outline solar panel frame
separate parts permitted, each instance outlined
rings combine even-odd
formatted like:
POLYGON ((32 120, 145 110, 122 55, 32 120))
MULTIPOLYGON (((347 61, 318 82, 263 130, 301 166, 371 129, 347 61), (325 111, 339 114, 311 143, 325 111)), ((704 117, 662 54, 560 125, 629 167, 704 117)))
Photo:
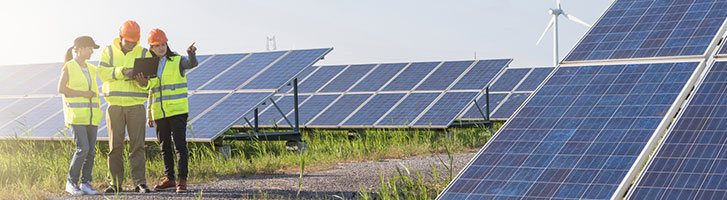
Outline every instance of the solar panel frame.
MULTIPOLYGON (((704 62, 702 61, 696 60, 697 64, 692 74, 678 93, 676 100, 672 102, 671 106, 661 119, 661 121, 655 128, 645 146, 636 158, 636 159, 630 167, 625 176, 620 182, 611 198, 618 198, 622 197, 628 188, 630 183, 637 174, 639 169, 645 162, 645 160, 658 139, 664 132, 668 125, 668 120, 664 120, 665 117, 674 116, 674 115, 682 104, 689 91, 698 79, 704 67, 704 62)), ((462 198, 469 194, 459 194, 446 193, 453 189, 453 184, 464 175, 465 170, 473 166, 473 164, 480 155, 484 153, 486 149, 493 148, 493 141, 496 141, 500 137, 507 137, 500 134, 495 134, 487 143, 484 147, 479 150, 474 159, 470 160, 463 170, 459 172, 455 178, 439 195, 436 199, 448 199, 452 198, 459 199, 464 199, 462 198), (444 198, 447 194, 451 198, 444 198)), ((498 132, 499 133, 503 131, 514 123, 519 123, 509 119, 498 132)), ((530 95, 523 105, 530 103, 535 95, 530 95)), ((520 106, 514 115, 519 115, 524 106, 520 106)), ((546 80, 546 82, 550 80, 555 73, 551 73, 546 80)), ((541 84, 536 91, 538 93, 545 84, 541 84)), ((556 67, 556 71, 562 67, 556 67)))

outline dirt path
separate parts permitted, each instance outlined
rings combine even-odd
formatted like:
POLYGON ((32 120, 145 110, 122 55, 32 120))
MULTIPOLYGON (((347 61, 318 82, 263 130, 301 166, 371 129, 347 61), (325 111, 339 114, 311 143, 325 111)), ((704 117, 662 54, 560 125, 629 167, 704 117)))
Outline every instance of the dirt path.
MULTIPOLYGON (((436 156, 428 156, 426 157, 414 157, 403 159, 393 159, 374 162, 342 163, 336 165, 329 169, 306 173, 303 178, 300 199, 337 199, 334 195, 349 199, 357 199, 360 191, 364 188, 370 191, 375 191, 380 184, 379 173, 382 173, 386 178, 397 174, 396 168, 403 165, 408 167, 413 175, 415 168, 429 181, 432 177, 432 164, 436 165, 439 177, 449 176, 444 166, 436 156)), ((296 199, 296 194, 298 190, 298 183, 299 173, 286 173, 275 175, 267 175, 225 179, 207 183, 191 184, 187 187, 191 190, 186 194, 177 194, 172 191, 164 191, 147 194, 141 194, 130 192, 124 192, 117 195, 106 195, 74 197, 65 195, 54 199, 78 198, 83 199, 192 199, 200 195, 201 190, 203 199, 238 199, 242 198, 273 199, 296 199)), ((455 154, 453 162, 455 175, 476 153, 455 154)), ((439 155, 443 161, 449 165, 449 160, 446 155, 439 155)))

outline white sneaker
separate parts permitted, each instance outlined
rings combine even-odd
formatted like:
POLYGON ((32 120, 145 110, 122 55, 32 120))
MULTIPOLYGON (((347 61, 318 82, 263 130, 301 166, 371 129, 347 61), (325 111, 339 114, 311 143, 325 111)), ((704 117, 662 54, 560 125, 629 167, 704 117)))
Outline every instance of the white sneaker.
POLYGON ((73 183, 72 183, 69 181, 66 182, 65 191, 71 194, 72 195, 81 195, 85 193, 79 188, 77 184, 73 183))
POLYGON ((96 195, 100 194, 97 190, 93 189, 93 187, 88 183, 82 183, 81 185, 81 189, 83 193, 90 195, 96 195))

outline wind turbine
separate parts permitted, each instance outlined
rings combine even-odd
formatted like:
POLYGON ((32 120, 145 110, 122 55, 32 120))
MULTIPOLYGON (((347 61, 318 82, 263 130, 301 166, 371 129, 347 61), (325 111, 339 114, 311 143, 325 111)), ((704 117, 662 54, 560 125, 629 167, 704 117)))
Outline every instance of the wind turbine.
POLYGON ((565 13, 561 6, 560 0, 556 0, 557 8, 550 8, 549 11, 550 14, 553 15, 548 25, 545 30, 541 35, 539 39, 536 44, 537 46, 541 41, 550 28, 554 26, 553 32, 554 36, 554 66, 557 66, 559 62, 558 53, 558 16, 562 15, 568 19, 575 22, 582 24, 590 28, 592 26, 587 23, 579 19, 574 16, 565 13))

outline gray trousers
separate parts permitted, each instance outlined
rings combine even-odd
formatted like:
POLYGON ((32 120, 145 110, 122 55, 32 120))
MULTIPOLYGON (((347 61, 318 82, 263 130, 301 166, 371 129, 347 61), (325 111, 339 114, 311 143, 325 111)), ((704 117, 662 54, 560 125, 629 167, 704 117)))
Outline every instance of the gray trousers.
POLYGON ((81 183, 90 183, 92 180, 92 173, 94 161, 96 153, 95 148, 97 136, 97 126, 89 125, 71 125, 70 127, 74 137, 74 141, 76 146, 76 150, 71 161, 70 168, 68 174, 68 180, 74 183, 79 183, 79 176, 82 176, 81 183))

